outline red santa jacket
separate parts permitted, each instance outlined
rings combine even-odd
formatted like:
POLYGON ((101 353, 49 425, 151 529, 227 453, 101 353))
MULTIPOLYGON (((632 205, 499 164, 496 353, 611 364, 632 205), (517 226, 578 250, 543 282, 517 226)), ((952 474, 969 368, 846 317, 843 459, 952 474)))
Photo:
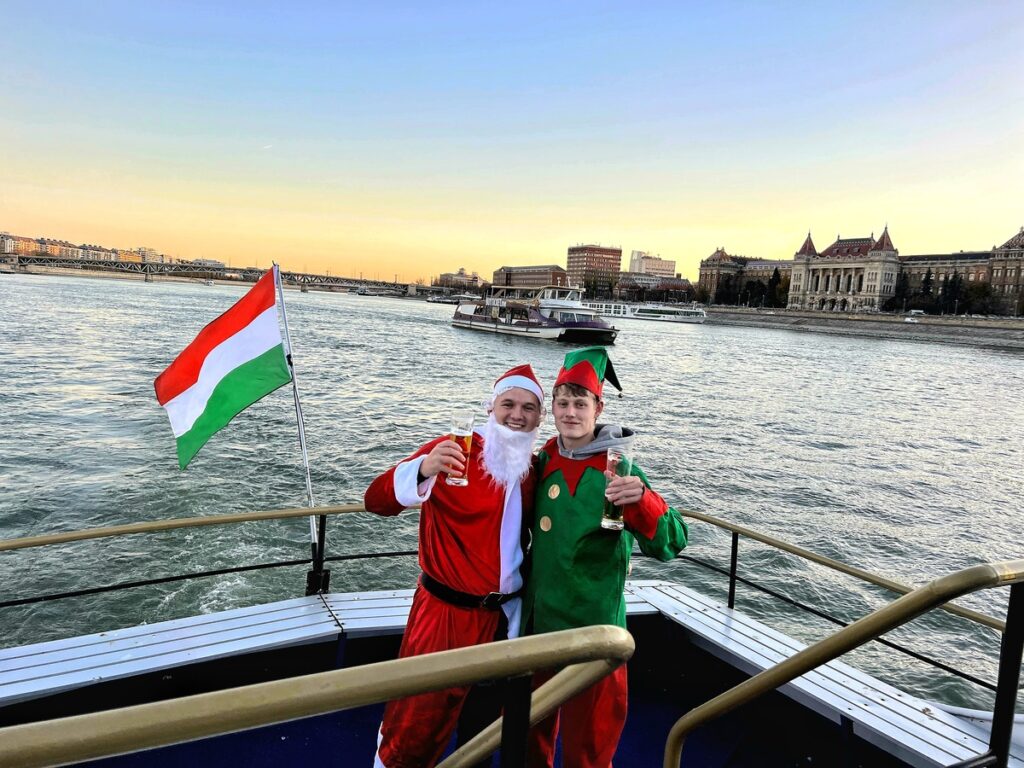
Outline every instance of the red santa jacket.
POLYGON ((494 592, 512 593, 522 586, 521 568, 523 560, 522 539, 523 523, 532 513, 535 478, 533 469, 525 480, 506 490, 486 474, 483 465, 483 437, 474 432, 467 486, 448 486, 443 472, 417 486, 417 475, 423 459, 445 436, 423 446, 410 457, 376 478, 365 492, 364 500, 367 511, 386 516, 396 515, 408 507, 421 504, 419 532, 419 563, 424 572, 452 589, 479 596, 494 592))

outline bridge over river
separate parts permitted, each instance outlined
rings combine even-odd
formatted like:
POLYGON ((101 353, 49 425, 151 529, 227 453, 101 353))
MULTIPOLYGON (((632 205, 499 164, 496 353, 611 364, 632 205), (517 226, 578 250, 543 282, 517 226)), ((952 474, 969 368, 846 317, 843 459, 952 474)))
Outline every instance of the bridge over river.
MULTIPOLYGON (((163 263, 148 261, 116 261, 41 255, 6 254, 0 257, 0 263, 21 272, 36 267, 134 274, 148 280, 157 277, 191 278, 198 280, 222 280, 255 283, 266 271, 253 267, 223 267, 189 263, 163 263)), ((410 284, 348 277, 286 271, 282 270, 281 275, 283 284, 302 287, 341 290, 371 290, 376 293, 385 291, 405 294, 409 292, 410 284)))

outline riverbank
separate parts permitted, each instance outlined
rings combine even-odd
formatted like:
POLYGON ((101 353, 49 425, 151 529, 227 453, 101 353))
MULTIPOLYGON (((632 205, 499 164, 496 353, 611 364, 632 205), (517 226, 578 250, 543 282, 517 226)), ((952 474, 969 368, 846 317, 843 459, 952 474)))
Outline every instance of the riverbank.
POLYGON ((708 324, 754 327, 876 338, 947 343, 1024 351, 1024 318, 1003 318, 999 319, 939 316, 922 316, 914 318, 918 322, 906 322, 906 317, 899 315, 863 315, 808 311, 774 310, 769 311, 737 308, 713 308, 708 309, 708 324))

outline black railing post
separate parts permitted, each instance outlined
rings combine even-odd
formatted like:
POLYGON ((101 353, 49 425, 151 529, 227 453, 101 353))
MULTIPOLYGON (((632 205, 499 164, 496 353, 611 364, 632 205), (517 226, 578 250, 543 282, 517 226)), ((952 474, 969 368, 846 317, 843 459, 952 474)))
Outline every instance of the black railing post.
POLYGON ((501 768, 521 768, 526 765, 527 740, 529 727, 532 687, 532 676, 526 675, 508 679, 506 687, 506 696, 503 717, 500 753, 501 757, 500 762, 501 768))
POLYGON ((738 556, 738 548, 739 534, 736 532, 732 532, 731 555, 729 577, 728 608, 734 608, 735 604, 735 598, 738 556))
POLYGON ((307 596, 315 594, 329 592, 330 570, 324 570, 326 523, 326 515, 318 515, 317 541, 312 543, 312 570, 307 572, 306 591, 307 596))
POLYGON ((1022 655, 1024 648, 1024 584, 1016 583, 1011 586, 1006 621, 1006 626, 1001 643, 998 682, 990 742, 990 753, 995 755, 997 759, 996 766, 1007 767, 1012 733, 1015 705, 1019 683, 1022 655))

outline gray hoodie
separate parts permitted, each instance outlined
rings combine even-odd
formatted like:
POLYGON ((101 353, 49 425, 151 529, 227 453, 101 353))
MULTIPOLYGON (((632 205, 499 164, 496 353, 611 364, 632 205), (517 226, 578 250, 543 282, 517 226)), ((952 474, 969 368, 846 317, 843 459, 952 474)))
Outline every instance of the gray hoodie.
POLYGON ((595 438, 585 446, 574 450, 567 449, 563 446, 561 434, 557 436, 557 444, 559 452, 562 457, 573 459, 580 459, 604 452, 609 448, 620 446, 625 444, 636 435, 631 429, 617 425, 605 425, 597 424, 595 430, 595 438))

